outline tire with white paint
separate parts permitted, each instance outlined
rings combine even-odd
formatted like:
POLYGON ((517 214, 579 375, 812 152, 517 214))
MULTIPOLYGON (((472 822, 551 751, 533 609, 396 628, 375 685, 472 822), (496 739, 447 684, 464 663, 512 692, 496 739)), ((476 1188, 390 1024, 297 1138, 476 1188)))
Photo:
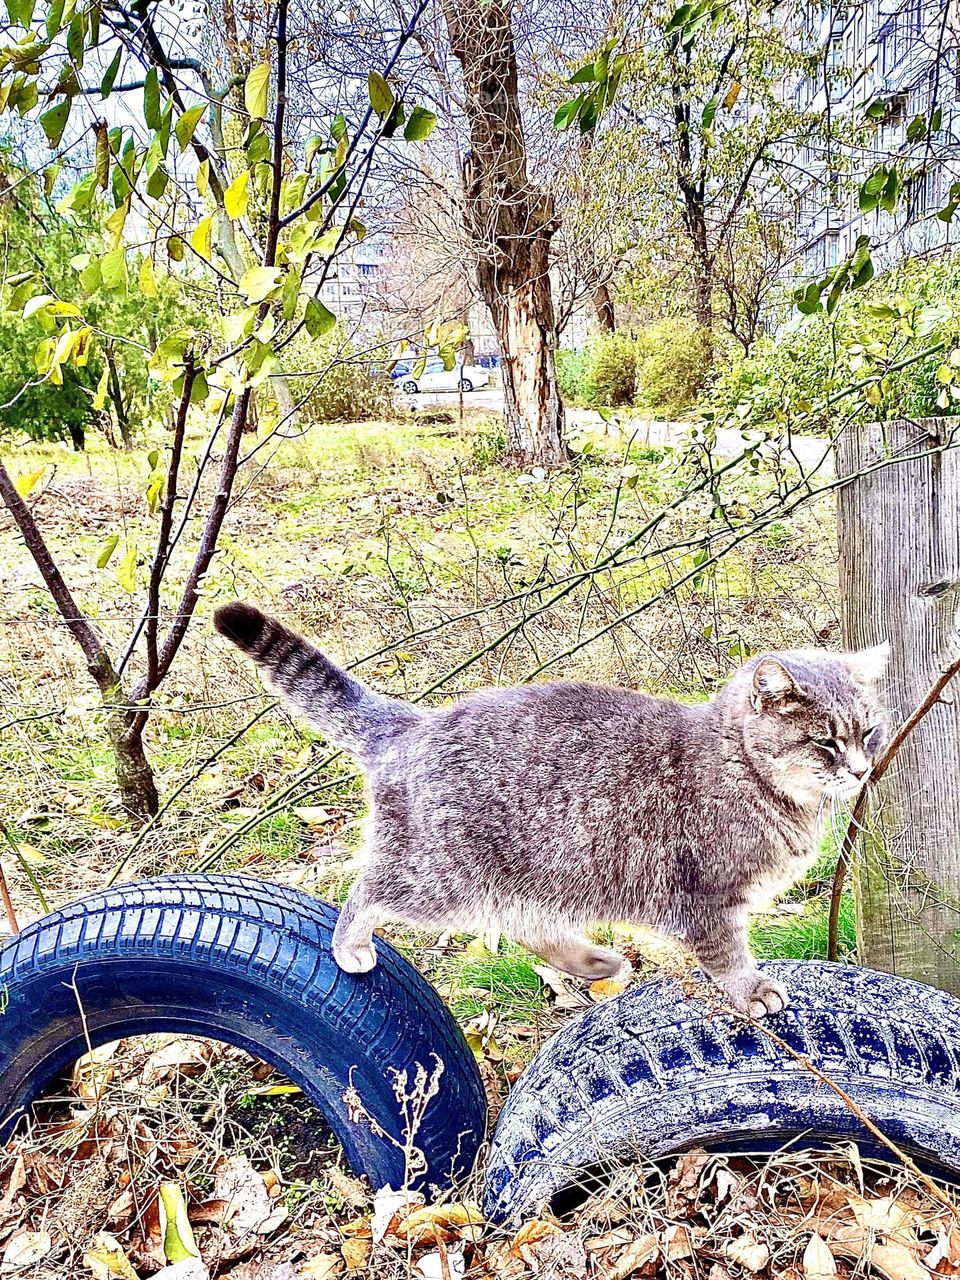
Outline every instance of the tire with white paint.
POLYGON ((790 1141, 854 1140, 865 1154, 894 1159, 843 1100, 809 1069, 803 1058, 832 1079, 889 1139, 929 1169, 960 1171, 960 1000, 920 983, 852 966, 783 960, 761 966, 790 992, 791 1007, 761 1024, 784 1043, 780 1045, 759 1027, 711 1011, 709 1002, 670 980, 651 981, 595 1006, 565 1025, 546 1045, 512 1090, 496 1126, 487 1173, 485 1210, 494 1221, 513 1220, 555 1200, 589 1175, 642 1158, 657 1158, 697 1146, 723 1150, 774 1150, 790 1141))

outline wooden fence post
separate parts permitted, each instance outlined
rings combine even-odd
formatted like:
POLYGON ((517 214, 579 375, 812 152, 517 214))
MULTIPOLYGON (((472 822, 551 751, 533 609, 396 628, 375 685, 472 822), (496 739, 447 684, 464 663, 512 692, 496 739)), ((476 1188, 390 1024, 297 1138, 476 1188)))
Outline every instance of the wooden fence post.
MULTIPOLYGON (((958 419, 926 419, 849 427, 837 441, 837 475, 858 477, 838 491, 842 627, 845 647, 858 649, 889 639, 891 650, 887 698, 896 724, 909 714, 958 649, 957 621, 960 604, 960 448, 942 446, 960 442, 958 419), (898 456, 907 459, 860 474, 898 456)), ((880 785, 854 862, 860 958, 868 966, 915 978, 960 995, 960 688, 951 687, 904 744, 880 785)))

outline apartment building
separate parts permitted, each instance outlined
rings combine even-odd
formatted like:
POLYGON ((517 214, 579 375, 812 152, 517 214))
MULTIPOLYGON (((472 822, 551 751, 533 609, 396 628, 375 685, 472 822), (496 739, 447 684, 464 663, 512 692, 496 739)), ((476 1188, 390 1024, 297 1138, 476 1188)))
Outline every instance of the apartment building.
POLYGON ((795 17, 806 50, 823 50, 824 60, 816 76, 800 75, 786 89, 800 110, 830 110, 839 121, 845 113, 862 120, 868 106, 880 102, 870 138, 846 157, 853 159, 852 179, 831 174, 831 158, 822 146, 800 147, 793 159, 808 180, 800 200, 797 225, 803 273, 814 277, 846 257, 862 233, 871 235, 877 265, 889 265, 905 255, 935 252, 960 238, 960 227, 940 221, 935 214, 946 205, 951 182, 960 177, 955 123, 958 119, 958 75, 956 33, 951 0, 868 0, 847 4, 805 3, 795 17), (858 187, 878 165, 895 161, 912 173, 895 214, 859 211, 858 187), (942 112, 939 131, 930 139, 907 130, 917 117, 928 117, 935 104, 942 112))

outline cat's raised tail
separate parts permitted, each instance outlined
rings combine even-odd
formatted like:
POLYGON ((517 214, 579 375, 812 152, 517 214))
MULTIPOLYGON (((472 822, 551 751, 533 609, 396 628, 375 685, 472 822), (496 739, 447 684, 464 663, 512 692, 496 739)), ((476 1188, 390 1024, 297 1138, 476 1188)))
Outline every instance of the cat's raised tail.
POLYGON ((373 693, 347 674, 309 641, 252 605, 236 602, 218 608, 213 616, 215 629, 249 656, 265 672, 270 684, 292 707, 333 742, 364 758, 374 757, 393 736, 422 715, 409 704, 373 693))

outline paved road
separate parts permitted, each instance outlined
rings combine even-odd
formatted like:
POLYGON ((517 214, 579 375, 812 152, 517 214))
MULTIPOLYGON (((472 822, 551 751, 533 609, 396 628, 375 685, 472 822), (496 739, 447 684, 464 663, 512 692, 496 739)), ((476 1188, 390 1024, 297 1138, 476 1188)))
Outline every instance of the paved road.
MULTIPOLYGON (((830 476, 833 472, 833 458, 824 441, 815 437, 797 436, 792 440, 792 450, 799 464, 807 471, 817 469, 820 476, 830 476)), ((687 429, 686 424, 664 422, 641 418, 636 420, 639 427, 639 441, 654 445, 669 445, 678 443, 687 429)), ((461 398, 458 392, 444 393, 422 393, 398 397, 414 409, 444 409, 451 412, 458 412, 461 398)), ((487 387, 462 395, 464 410, 478 410, 490 413, 502 413, 503 401, 501 389, 494 387, 487 387)), ((737 430, 720 429, 717 434, 717 452, 723 456, 734 456, 744 448, 744 434, 737 430)), ((568 417, 575 422, 585 424, 602 421, 596 411, 587 409, 568 409, 568 417)), ((748 437, 756 437, 758 433, 748 432, 748 437)))

